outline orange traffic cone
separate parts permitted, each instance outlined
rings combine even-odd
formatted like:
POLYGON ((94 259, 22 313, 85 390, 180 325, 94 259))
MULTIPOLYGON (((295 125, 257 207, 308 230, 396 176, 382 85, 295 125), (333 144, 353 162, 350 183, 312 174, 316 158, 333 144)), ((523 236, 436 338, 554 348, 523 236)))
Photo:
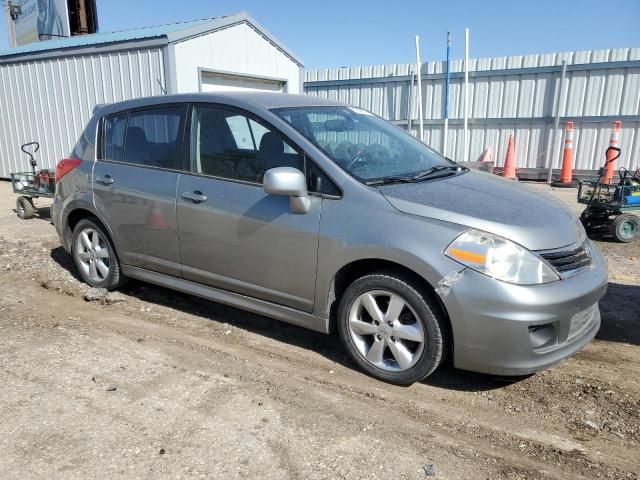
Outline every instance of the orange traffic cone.
POLYGON ((574 182, 572 177, 573 163, 573 153, 574 135, 573 122, 569 121, 566 125, 565 134, 565 142, 560 180, 552 182, 552 186, 567 188, 576 186, 576 182, 574 182))
MULTIPOLYGON (((612 182, 613 175, 615 170, 615 160, 619 155, 617 151, 613 150, 607 150, 607 161, 605 165, 604 177, 602 183, 609 184, 612 182)), ((615 121, 614 124, 610 139, 609 147, 619 148, 619 138, 622 122, 620 121, 615 121)))
POLYGON ((169 228, 164 219, 162 211, 158 206, 156 202, 152 200, 150 211, 146 224, 148 228, 155 229, 165 229, 169 228))
POLYGON ((513 136, 514 135, 510 134, 509 139, 506 157, 502 172, 502 177, 509 179, 517 179, 516 175, 515 160, 515 150, 513 136))
POLYGON ((490 147, 486 146, 483 152, 479 158, 478 157, 478 162, 491 162, 492 160, 492 151, 490 147))

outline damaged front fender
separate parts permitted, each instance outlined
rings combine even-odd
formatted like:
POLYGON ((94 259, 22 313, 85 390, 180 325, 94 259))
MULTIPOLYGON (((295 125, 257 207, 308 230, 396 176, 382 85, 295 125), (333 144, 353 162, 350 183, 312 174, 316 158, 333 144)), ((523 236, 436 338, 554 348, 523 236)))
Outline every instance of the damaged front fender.
POLYGON ((466 269, 459 271, 453 271, 448 274, 439 281, 436 288, 435 287, 435 291, 442 299, 449 295, 452 287, 463 278, 466 269))

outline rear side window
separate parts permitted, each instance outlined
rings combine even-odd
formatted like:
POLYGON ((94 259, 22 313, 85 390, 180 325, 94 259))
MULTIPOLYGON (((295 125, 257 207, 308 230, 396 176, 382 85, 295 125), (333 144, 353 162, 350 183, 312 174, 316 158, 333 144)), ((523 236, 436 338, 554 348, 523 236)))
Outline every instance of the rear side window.
POLYGON ((94 152, 93 146, 91 142, 89 142, 86 136, 86 132, 83 132, 71 154, 71 158, 84 160, 85 161, 89 161, 93 160, 94 152))
POLYGON ((116 161, 123 161, 124 145, 128 116, 127 114, 123 114, 105 118, 104 125, 104 153, 103 157, 105 160, 116 161))
MULTIPOLYGON (((184 121, 184 107, 171 107, 130 113, 127 125, 124 146, 124 162, 138 165, 178 170, 182 168, 182 157, 180 149, 180 135, 184 121)), ((108 138, 105 134, 107 142, 108 147, 108 138)))

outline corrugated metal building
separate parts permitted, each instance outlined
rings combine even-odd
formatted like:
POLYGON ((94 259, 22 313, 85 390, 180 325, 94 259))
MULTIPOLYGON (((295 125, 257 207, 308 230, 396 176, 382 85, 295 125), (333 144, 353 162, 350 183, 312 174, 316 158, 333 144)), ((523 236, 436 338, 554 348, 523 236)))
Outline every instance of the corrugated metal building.
MULTIPOLYGON (((470 122, 470 160, 477 160, 486 145, 492 147, 497 165, 503 165, 509 134, 515 134, 517 166, 532 175, 544 177, 549 162, 559 169, 562 154, 561 141, 565 121, 575 121, 575 169, 592 171, 602 166, 614 119, 623 121, 621 137, 622 156, 618 165, 630 168, 640 167, 640 48, 618 49, 490 58, 471 59, 469 67, 470 122), (565 86, 560 89, 561 61, 568 62, 565 86), (555 115, 560 117, 560 131, 554 132, 555 115)), ((306 71, 305 93, 312 95, 343 101, 371 111, 406 128, 410 120, 412 133, 418 135, 418 111, 415 92, 411 95, 416 65, 408 64, 385 65, 311 70, 306 71)), ((439 151, 443 151, 445 62, 430 62, 422 64, 423 106, 425 118, 425 142, 439 151)), ((463 61, 451 62, 450 123, 447 151, 451 158, 461 162, 463 155, 463 61)))
POLYGON ((299 58, 247 14, 242 14, 113 33, 105 33, 39 42, 0 52, 0 178, 8 178, 10 172, 28 169, 27 159, 20 151, 20 145, 36 140, 40 142, 41 149, 37 156, 43 168, 53 168, 58 161, 69 154, 96 105, 135 98, 173 93, 238 89, 254 89, 302 93, 303 65, 299 58))

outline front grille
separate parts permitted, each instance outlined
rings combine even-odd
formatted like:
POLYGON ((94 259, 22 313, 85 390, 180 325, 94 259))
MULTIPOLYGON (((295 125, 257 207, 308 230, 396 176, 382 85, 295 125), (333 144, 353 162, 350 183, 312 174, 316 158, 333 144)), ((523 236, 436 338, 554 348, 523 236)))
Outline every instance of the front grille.
POLYGON ((574 249, 542 253, 541 256, 560 273, 567 273, 590 265, 591 259, 587 250, 586 243, 574 249))

